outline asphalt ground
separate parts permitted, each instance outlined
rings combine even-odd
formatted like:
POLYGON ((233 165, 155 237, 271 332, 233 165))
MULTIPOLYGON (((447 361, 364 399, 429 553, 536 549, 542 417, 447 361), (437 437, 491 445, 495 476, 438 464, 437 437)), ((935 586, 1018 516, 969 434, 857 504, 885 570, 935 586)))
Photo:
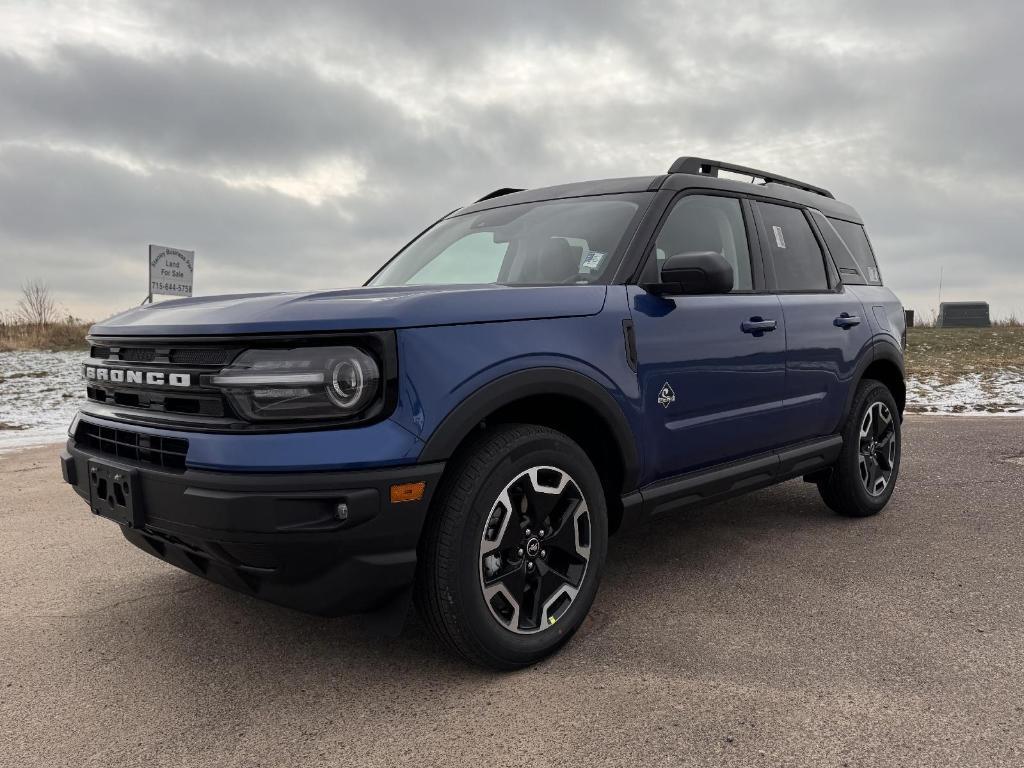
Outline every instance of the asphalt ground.
POLYGON ((721 504, 658 521, 613 540, 601 590, 586 626, 560 654, 531 669, 503 676, 471 668, 441 651, 416 621, 397 639, 380 638, 358 617, 326 620, 267 605, 176 570, 129 546, 113 524, 94 517, 60 477, 55 446, 0 455, 0 766, 169 766, 554 765, 919 766, 1024 765, 1024 430, 1023 418, 910 417, 905 424, 905 455, 899 484, 889 507, 876 518, 846 521, 821 505, 814 487, 799 480, 721 504))

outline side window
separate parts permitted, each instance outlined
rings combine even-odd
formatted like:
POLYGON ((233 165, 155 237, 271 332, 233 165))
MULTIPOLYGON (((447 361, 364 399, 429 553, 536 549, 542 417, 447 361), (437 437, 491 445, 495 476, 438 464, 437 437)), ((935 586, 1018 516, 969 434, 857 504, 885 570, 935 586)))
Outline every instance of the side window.
POLYGON ((675 204, 658 235, 655 245, 655 254, 644 270, 651 280, 657 280, 661 265, 668 256, 689 252, 712 251, 719 253, 732 264, 734 276, 733 291, 748 291, 753 289, 750 257, 747 237, 740 201, 735 198, 716 196, 690 195, 683 197, 675 204))
POLYGON ((471 284, 496 282, 508 247, 508 243, 495 243, 493 234, 486 232, 479 232, 466 235, 450 245, 443 251, 430 261, 408 280, 408 284, 471 284))
POLYGON ((811 214, 825 241, 832 258, 839 270, 842 281, 847 284, 856 285, 862 285, 866 283, 864 275, 853 256, 852 252, 829 220, 820 211, 812 210, 811 214))
POLYGON ((822 251, 806 219, 802 209, 766 203, 757 203, 764 222, 776 277, 777 291, 824 291, 830 288, 822 251))
POLYGON ((863 226, 853 223, 837 219, 829 219, 848 248, 868 283, 874 285, 881 285, 881 278, 874 255, 863 226))

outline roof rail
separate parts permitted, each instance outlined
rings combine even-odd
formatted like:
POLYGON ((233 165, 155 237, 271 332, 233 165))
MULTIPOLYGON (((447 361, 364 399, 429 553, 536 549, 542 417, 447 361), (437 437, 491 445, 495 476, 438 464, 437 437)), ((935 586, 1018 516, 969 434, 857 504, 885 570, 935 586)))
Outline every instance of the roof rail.
POLYGON ((680 157, 670 167, 668 173, 682 173, 717 177, 720 170, 727 171, 762 179, 767 183, 775 183, 796 188, 826 197, 835 199, 831 192, 823 188, 783 176, 752 168, 724 162, 694 157, 680 157))
POLYGON ((525 191, 524 189, 514 188, 500 188, 491 192, 475 201, 477 203, 502 196, 518 192, 525 191))

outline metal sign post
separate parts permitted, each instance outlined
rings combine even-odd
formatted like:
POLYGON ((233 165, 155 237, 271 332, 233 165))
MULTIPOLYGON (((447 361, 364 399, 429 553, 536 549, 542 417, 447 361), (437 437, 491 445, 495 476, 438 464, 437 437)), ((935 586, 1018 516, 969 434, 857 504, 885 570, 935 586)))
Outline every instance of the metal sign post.
POLYGON ((152 303, 154 295, 166 295, 184 297, 191 297, 193 292, 195 252, 186 250, 149 244, 149 265, 148 294, 143 303, 152 303))

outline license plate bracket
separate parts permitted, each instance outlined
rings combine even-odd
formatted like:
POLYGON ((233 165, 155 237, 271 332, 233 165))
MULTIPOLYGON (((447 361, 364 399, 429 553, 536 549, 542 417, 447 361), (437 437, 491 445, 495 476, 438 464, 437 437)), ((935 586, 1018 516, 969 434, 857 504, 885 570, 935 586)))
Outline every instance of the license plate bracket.
POLYGON ((111 520, 123 526, 141 529, 144 521, 143 510, 137 472, 134 468, 91 458, 88 463, 88 472, 90 492, 90 505, 93 513, 111 520))

